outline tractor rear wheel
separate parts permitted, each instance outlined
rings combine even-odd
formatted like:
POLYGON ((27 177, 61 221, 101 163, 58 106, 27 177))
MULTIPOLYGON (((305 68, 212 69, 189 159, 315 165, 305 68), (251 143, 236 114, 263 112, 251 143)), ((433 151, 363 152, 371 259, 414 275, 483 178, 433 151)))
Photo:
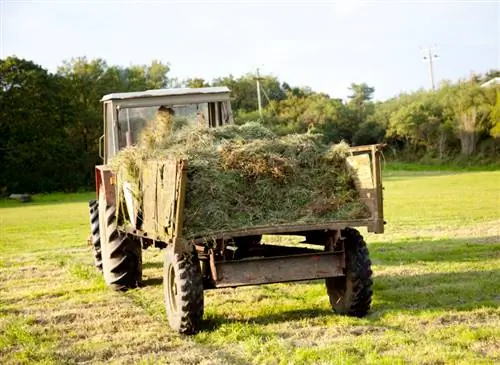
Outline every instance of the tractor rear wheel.
POLYGON ((189 335, 197 333, 199 329, 204 310, 203 281, 198 256, 195 250, 179 254, 175 254, 173 245, 168 245, 165 250, 164 273, 163 281, 164 285, 165 303, 168 320, 171 328, 180 333, 189 335))
POLYGON ((330 303, 335 312, 341 314, 358 317, 364 317, 368 312, 370 308, 373 291, 372 290, 372 277, 371 262, 369 258, 369 251, 363 238, 357 230, 351 228, 347 228, 341 232, 344 239, 344 246, 346 261, 346 265, 345 276, 341 277, 329 278, 325 280, 330 303))
POLYGON ((98 204, 97 200, 90 200, 89 205, 90 225, 91 231, 90 240, 92 245, 92 249, 95 263, 95 267, 100 271, 102 271, 102 262, 101 245, 99 225, 99 211, 98 204))

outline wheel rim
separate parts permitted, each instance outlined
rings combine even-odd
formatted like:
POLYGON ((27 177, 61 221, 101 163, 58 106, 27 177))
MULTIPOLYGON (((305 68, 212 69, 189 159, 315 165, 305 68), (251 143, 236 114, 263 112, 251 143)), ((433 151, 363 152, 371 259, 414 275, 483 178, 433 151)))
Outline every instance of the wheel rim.
POLYGON ((167 284, 168 286, 167 291, 167 295, 169 303, 169 306, 173 312, 177 312, 177 302, 176 300, 178 292, 177 284, 175 276, 175 270, 173 266, 168 267, 167 278, 167 284))

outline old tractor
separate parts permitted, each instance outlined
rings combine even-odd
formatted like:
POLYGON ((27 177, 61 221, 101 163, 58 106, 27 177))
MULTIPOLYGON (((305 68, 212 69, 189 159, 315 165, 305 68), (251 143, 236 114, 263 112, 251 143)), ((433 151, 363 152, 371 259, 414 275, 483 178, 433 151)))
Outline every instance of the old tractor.
POLYGON ((348 162, 356 172, 356 187, 370 212, 370 218, 314 224, 291 224, 251 228, 220 232, 210 237, 210 246, 205 236, 187 240, 182 235, 184 201, 188 182, 187 161, 169 157, 147 161, 141 175, 140 187, 143 199, 138 201, 122 176, 111 169, 109 162, 122 149, 135 143, 146 122, 161 107, 167 107, 174 111, 176 118, 201 121, 214 128, 233 122, 229 89, 222 87, 168 89, 110 94, 103 97, 104 132, 99 145, 103 164, 95 167, 96 199, 89 202, 92 246, 96 265, 102 272, 106 284, 120 291, 140 286, 142 278, 142 248, 155 247, 164 250, 164 271, 163 282, 166 311, 169 324, 174 330, 184 334, 194 334, 200 329, 204 310, 204 290, 285 282, 324 279, 331 307, 335 313, 361 317, 369 313, 372 297, 372 272, 368 249, 357 227, 366 227, 368 232, 383 233, 384 229, 380 155, 381 145, 373 145, 352 147, 348 162), (262 235, 302 236, 306 245, 285 245, 266 244, 262 242, 262 235))

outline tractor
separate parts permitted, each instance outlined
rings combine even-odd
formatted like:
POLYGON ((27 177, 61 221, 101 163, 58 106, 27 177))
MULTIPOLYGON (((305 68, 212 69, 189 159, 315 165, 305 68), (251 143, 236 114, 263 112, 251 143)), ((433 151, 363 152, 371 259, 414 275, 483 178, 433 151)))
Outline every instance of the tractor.
POLYGON ((364 227, 370 232, 384 233, 382 185, 380 161, 383 144, 351 147, 347 162, 355 172, 355 184, 362 200, 369 210, 370 216, 364 219, 338 220, 325 223, 271 225, 217 232, 208 237, 201 236, 188 239, 183 236, 183 213, 188 177, 188 161, 169 156, 149 160, 143 164, 139 187, 142 199, 138 199, 126 177, 111 168, 110 162, 122 149, 136 144, 142 130, 160 108, 170 110, 176 119, 186 123, 204 123, 206 127, 215 128, 234 123, 229 89, 225 87, 162 89, 139 92, 113 93, 104 96, 101 100, 103 106, 104 132, 99 141, 99 153, 104 163, 95 167, 96 199, 89 201, 90 239, 96 267, 101 271, 107 285, 117 290, 124 290, 140 287, 142 283, 142 250, 153 246, 164 251, 163 286, 167 318, 172 329, 183 334, 195 334, 202 328, 204 308, 204 291, 222 288, 323 279, 333 312, 340 314, 362 317, 369 313, 372 297, 372 273, 369 252, 364 239, 357 228, 364 227), (273 235, 302 236, 306 245, 281 245, 264 243, 261 237, 273 235))

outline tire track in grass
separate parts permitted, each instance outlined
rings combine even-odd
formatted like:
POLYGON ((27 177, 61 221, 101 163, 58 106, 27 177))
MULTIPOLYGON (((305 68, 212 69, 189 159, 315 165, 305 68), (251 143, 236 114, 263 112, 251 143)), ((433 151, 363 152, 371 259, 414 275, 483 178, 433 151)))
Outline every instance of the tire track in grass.
POLYGON ((0 270, 1 296, 0 328, 2 333, 0 337, 0 360, 1 364, 46 363, 135 363, 142 362, 146 363, 199 364, 244 363, 242 360, 232 357, 220 351, 213 352, 209 349, 175 334, 170 331, 166 322, 150 316, 128 296, 107 289, 96 271, 89 265, 81 263, 88 261, 84 256, 87 250, 81 250, 79 254, 74 256, 62 266, 56 263, 38 263, 36 255, 30 255, 30 259, 21 261, 23 266, 11 266, 0 270))

